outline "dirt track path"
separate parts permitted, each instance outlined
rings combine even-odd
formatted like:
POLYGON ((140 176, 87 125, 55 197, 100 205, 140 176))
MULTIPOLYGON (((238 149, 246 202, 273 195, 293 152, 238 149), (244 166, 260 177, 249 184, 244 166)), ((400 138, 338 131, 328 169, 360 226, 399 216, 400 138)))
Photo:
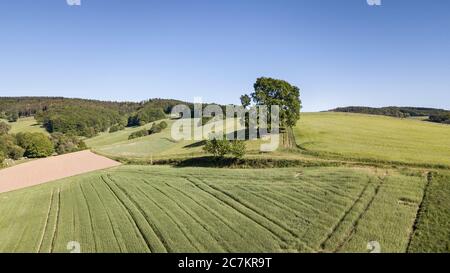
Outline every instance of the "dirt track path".
POLYGON ((120 163, 104 157, 95 154, 89 151, 82 151, 74 153, 58 156, 41 159, 17 165, 6 169, 0 170, 0 193, 11 191, 40 184, 68 177, 93 171, 112 167, 120 165, 120 163))

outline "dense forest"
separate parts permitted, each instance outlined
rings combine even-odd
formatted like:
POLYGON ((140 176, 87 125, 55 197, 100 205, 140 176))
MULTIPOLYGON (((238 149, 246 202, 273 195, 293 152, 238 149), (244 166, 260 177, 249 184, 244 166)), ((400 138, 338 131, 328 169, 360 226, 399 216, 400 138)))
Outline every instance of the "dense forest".
POLYGON ((104 132, 111 128, 114 131, 120 130, 128 126, 134 126, 141 125, 156 120, 163 119, 172 109, 175 105, 182 104, 186 104, 192 108, 192 104, 176 100, 158 99, 153 99, 137 103, 135 102, 118 102, 76 99, 53 97, 26 97, 14 98, 4 97, 0 99, 0 118, 4 118, 11 122, 15 122, 19 118, 31 116, 35 116, 38 122, 42 124, 50 134, 57 132, 70 135, 89 137, 94 136, 100 132, 104 132))
POLYGON ((342 112, 357 113, 377 115, 382 115, 402 118, 413 117, 428 117, 428 121, 441 123, 445 123, 450 124, 450 111, 442 109, 429 108, 413 107, 387 107, 377 108, 354 106, 348 107, 340 107, 329 111, 336 112, 342 112))

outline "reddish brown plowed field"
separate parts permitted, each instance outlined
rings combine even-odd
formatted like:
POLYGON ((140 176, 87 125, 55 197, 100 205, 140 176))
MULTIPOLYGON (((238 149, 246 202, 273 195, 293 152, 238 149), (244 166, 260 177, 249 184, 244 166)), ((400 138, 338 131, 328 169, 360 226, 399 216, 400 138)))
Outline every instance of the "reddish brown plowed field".
POLYGON ((40 184, 59 179, 98 170, 112 167, 120 165, 120 163, 95 154, 89 151, 82 151, 74 153, 37 160, 25 163, 5 169, 0 170, 0 193, 19 189, 40 184))

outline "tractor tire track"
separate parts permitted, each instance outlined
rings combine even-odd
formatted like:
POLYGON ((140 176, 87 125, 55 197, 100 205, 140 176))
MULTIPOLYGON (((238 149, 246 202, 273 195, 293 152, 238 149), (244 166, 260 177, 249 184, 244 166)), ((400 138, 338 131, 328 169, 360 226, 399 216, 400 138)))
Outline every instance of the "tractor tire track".
MULTIPOLYGON (((187 240, 190 244, 190 245, 196 249, 196 251, 200 252, 200 250, 197 246, 195 242, 195 241, 192 240, 191 235, 185 231, 190 229, 186 228, 176 220, 174 216, 172 216, 168 211, 170 210, 166 210, 154 201, 153 200, 150 196, 148 196, 146 192, 141 189, 141 187, 137 186, 136 185, 136 189, 144 196, 149 200, 165 215, 173 222, 187 240)), ((144 182, 145 184, 145 180, 143 180, 144 182)))
MULTIPOLYGON (((245 187, 240 186, 236 186, 245 192, 250 194, 254 196, 259 199, 269 203, 280 209, 286 210, 293 214, 299 220, 305 224, 310 226, 311 222, 311 221, 301 216, 297 210, 279 202, 279 201, 272 197, 263 195, 245 187)), ((298 200, 291 198, 291 201, 299 203, 306 206, 312 210, 316 210, 309 205, 300 200, 298 200)), ((282 195, 283 194, 278 192, 277 194, 278 194, 282 195)), ((290 198, 289 196, 285 195, 285 197, 290 198)))
POLYGON ((107 206, 106 206, 99 193, 95 186, 91 184, 91 187, 100 201, 107 217, 109 224, 110 227, 117 245, 119 248, 120 252, 124 252, 124 248, 123 250, 120 242, 119 242, 117 234, 112 220, 110 214, 110 212, 107 206))
POLYGON ((217 246, 221 246, 219 247, 223 249, 222 250, 227 252, 231 252, 231 250, 230 249, 222 248, 222 247, 219 240, 214 236, 212 231, 210 230, 209 230, 208 226, 203 223, 200 219, 198 215, 193 215, 196 213, 192 212, 192 213, 185 207, 176 200, 172 198, 169 194, 165 193, 163 190, 153 186, 146 182, 149 186, 154 188, 155 190, 159 192, 172 202, 185 214, 201 227, 206 233, 210 235, 213 240, 215 241, 217 246))
POLYGON ((382 177, 379 177, 379 182, 374 191, 374 195, 371 198, 367 205, 362 212, 353 223, 352 227, 348 234, 344 239, 337 247, 334 251, 334 253, 339 252, 342 248, 352 237, 356 231, 358 227, 359 223, 366 213, 369 210, 373 203, 376 197, 377 197, 381 187, 383 186, 386 179, 386 176, 382 177))
POLYGON ((87 197, 84 191, 82 186, 82 182, 80 182, 79 185, 83 198, 87 207, 87 211, 89 220, 89 224, 92 236, 94 243, 94 251, 97 251, 98 249, 98 244, 95 236, 92 218, 91 211, 87 197))
POLYGON ((426 211, 426 207, 424 203, 428 198, 427 199, 429 192, 429 188, 433 180, 433 172, 429 171, 427 175, 426 185, 425 185, 423 194, 422 199, 417 210, 412 228, 412 229, 409 235, 408 242, 406 249, 406 253, 410 253, 410 250, 413 237, 416 232, 417 231, 420 219, 420 215, 423 215, 426 211))
MULTIPOLYGON (((172 186, 167 183, 165 183, 167 186, 178 192, 193 202, 201 208, 203 209, 215 217, 223 224, 236 234, 241 237, 241 239, 245 240, 246 238, 241 234, 239 230, 235 229, 230 223, 219 214, 213 210, 202 204, 187 194, 176 188, 172 186)), ((220 235, 216 234, 217 235, 213 237, 217 237, 220 239, 214 238, 217 242, 227 243, 222 240, 222 238, 220 235)), ((207 226, 206 225, 202 223, 200 219, 197 219, 198 223, 202 225, 205 229, 209 230, 207 226)), ((229 247, 225 245, 224 247, 226 252, 232 252, 232 251, 229 247)), ((217 232, 208 231, 211 235, 216 233, 217 232)), ((189 214, 188 210, 185 212, 189 214)), ((213 199, 216 200, 216 198, 213 199)))
POLYGON ((341 226, 344 222, 345 220, 350 214, 354 209, 358 203, 362 200, 362 198, 367 191, 369 186, 370 185, 371 185, 373 181, 369 180, 363 188, 357 197, 348 210, 345 211, 344 215, 343 215, 332 229, 331 231, 320 245, 321 250, 323 251, 326 246, 327 243, 341 226))
POLYGON ((120 184, 113 180, 111 180, 115 185, 124 195, 137 209, 141 215, 147 223, 150 228, 163 247, 165 252, 169 252, 173 251, 173 250, 165 239, 160 230, 155 224, 150 221, 149 220, 148 216, 144 209, 140 206, 138 202, 135 201, 126 191, 123 187, 122 187, 118 185, 120 184))
POLYGON ((233 201, 224 200, 218 197, 217 194, 212 193, 199 186, 199 183, 188 177, 185 178, 193 185, 200 190, 213 197, 217 200, 251 220, 261 227, 268 231, 276 237, 285 243, 288 243, 289 237, 296 237, 295 233, 280 226, 275 222, 275 223, 270 220, 262 215, 258 212, 253 209, 248 207, 231 197, 225 194, 220 191, 214 189, 214 188, 203 182, 201 183, 220 193, 230 198, 233 201), (270 227, 258 221, 255 217, 250 214, 244 211, 247 210, 257 215, 257 219, 259 217, 278 227, 282 230, 290 236, 283 235, 278 232, 274 230, 270 227), (245 209, 240 209, 236 207, 236 205, 232 203, 235 202, 242 206, 245 209))
POLYGON ((37 250, 37 253, 40 253, 41 251, 42 246, 47 228, 49 224, 51 209, 53 204, 54 190, 53 188, 50 196, 50 200, 45 222, 42 233, 41 238, 40 238, 37 250))
POLYGON ((60 192, 61 191, 60 188, 58 188, 57 193, 57 200, 58 200, 56 204, 55 221, 51 242, 50 248, 50 252, 53 252, 55 245, 58 229, 59 222, 60 216, 61 199, 60 192))
MULTIPOLYGON (((132 214, 126 205, 120 198, 108 183, 105 178, 104 176, 101 176, 102 181, 104 182, 107 188, 111 193, 114 197, 119 206, 122 208, 129 221, 132 225, 134 228, 135 234, 140 238, 142 243, 146 246, 148 251, 151 252, 155 252, 147 238, 145 237, 144 233, 138 223, 134 218, 132 214)), ((112 178, 108 176, 108 180, 112 180, 112 178)))

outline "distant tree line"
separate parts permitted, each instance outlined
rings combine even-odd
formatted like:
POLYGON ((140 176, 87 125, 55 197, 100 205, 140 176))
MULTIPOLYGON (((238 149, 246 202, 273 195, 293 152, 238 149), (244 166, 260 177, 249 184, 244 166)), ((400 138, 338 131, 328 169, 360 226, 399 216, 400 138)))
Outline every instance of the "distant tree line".
POLYGON ((429 121, 439 123, 450 124, 450 113, 441 113, 443 114, 433 115, 429 116, 429 121))
POLYGON ((344 112, 357 113, 377 115, 382 115, 402 118, 413 117, 428 117, 429 121, 443 123, 449 123, 450 119, 450 111, 442 109, 429 108, 413 107, 389 107, 375 108, 369 107, 352 106, 348 107, 340 107, 329 111, 336 112, 344 112))
POLYGON ((0 97, 0 118, 8 118, 15 115, 18 118, 34 116, 40 112, 44 112, 51 108, 61 106, 69 106, 67 105, 83 107, 85 106, 102 107, 114 110, 121 114, 131 113, 135 111, 144 104, 140 103, 132 102, 120 102, 104 101, 80 99, 76 99, 57 97, 0 97))
POLYGON ((123 129, 127 126, 140 126, 158 120, 164 119, 171 111, 174 106, 179 104, 183 104, 187 105, 193 109, 193 104, 183 102, 177 100, 155 99, 139 102, 115 102, 54 97, 2 97, 0 100, 0 119, 6 119, 10 122, 14 122, 23 117, 35 116, 38 122, 42 124, 49 133, 59 132, 68 135, 91 137, 99 133, 108 131, 112 133, 123 129))

